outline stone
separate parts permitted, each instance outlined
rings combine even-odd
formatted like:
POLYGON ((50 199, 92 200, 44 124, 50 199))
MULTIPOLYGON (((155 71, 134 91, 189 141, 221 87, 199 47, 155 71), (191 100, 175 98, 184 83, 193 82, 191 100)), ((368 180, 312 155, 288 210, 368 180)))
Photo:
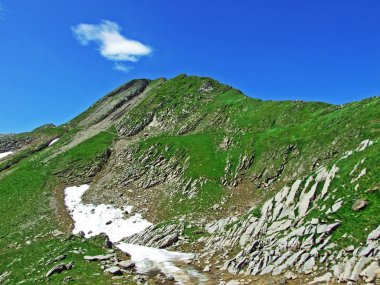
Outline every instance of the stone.
POLYGON ((172 245, 176 242, 178 241, 178 233, 174 233, 170 235, 169 235, 165 238, 164 238, 159 247, 160 248, 164 248, 168 247, 172 245))
POLYGON ((308 209, 310 204, 314 199, 315 194, 318 184, 319 183, 315 183, 311 188, 312 189, 308 192, 307 193, 303 192, 301 195, 299 204, 298 208, 298 212, 300 217, 304 217, 308 209))
POLYGON ((272 272, 274 268, 274 264, 273 266, 272 264, 267 266, 260 272, 260 275, 263 275, 268 274, 272 272))
POLYGON ((312 270, 315 264, 315 259, 316 258, 312 257, 310 258, 305 262, 303 267, 302 270, 305 274, 307 274, 311 273, 312 270))
POLYGON ((299 258, 303 253, 303 251, 299 251, 295 253, 286 260, 285 265, 289 266, 293 266, 297 261, 299 258))
POLYGON ((368 256, 373 252, 376 247, 376 244, 372 243, 369 244, 360 251, 359 256, 368 256))
POLYGON ((340 263, 334 266, 333 267, 333 273, 336 278, 339 278, 343 271, 344 270, 343 265, 344 264, 340 263))
POLYGON ((368 239, 366 240, 371 241, 372 241, 376 240, 380 238, 380 226, 379 226, 368 235, 368 239))
POLYGON ((339 279, 341 281, 348 281, 352 273, 352 271, 356 261, 356 259, 357 258, 353 257, 352 258, 348 260, 345 264, 343 268, 343 272, 340 274, 339 279))
POLYGON ((64 235, 64 233, 58 230, 53 230, 52 233, 53 236, 56 237, 63 235, 64 235))
POLYGON ((118 266, 122 268, 123 269, 131 269, 135 267, 135 263, 129 260, 124 260, 126 261, 122 261, 118 263, 118 266))
POLYGON ((329 224, 322 224, 317 226, 317 234, 325 233, 329 234, 333 231, 338 227, 340 223, 338 221, 337 223, 329 224))
POLYGON ((370 282, 374 281, 380 269, 380 268, 377 261, 373 261, 368 267, 363 270, 360 274, 366 282, 370 282))
POLYGON ((314 278, 315 279, 307 284, 312 284, 327 283, 327 285, 330 281, 333 275, 331 275, 333 274, 329 272, 327 273, 322 276, 314 278))
POLYGON ((356 248, 352 245, 348 246, 345 250, 347 252, 353 252, 355 249, 356 248))
POLYGON ((337 212, 341 207, 343 203, 342 199, 341 201, 339 201, 332 206, 331 211, 333 213, 337 212))
POLYGON ((105 273, 113 275, 121 275, 122 273, 121 269, 119 268, 121 267, 116 266, 112 266, 104 270, 105 273))
POLYGON ((240 282, 236 280, 231 280, 227 282, 226 285, 240 285, 240 282))
POLYGON ((358 211, 363 209, 368 205, 368 201, 365 199, 360 199, 356 201, 355 202, 352 207, 353 212, 354 211, 358 211))
POLYGON ((60 273, 65 270, 69 270, 73 268, 73 263, 70 263, 66 264, 62 263, 53 267, 49 270, 45 276, 48 277, 54 274, 59 273, 60 273))
POLYGON ((297 276, 293 273, 290 271, 289 271, 285 273, 285 278, 289 280, 293 280, 297 278, 297 276))
POLYGON ((113 255, 111 254, 106 254, 108 255, 104 255, 88 256, 84 256, 84 260, 89 261, 102 261, 110 259, 113 255))
POLYGON ((209 265, 206 265, 203 270, 203 272, 210 272, 210 270, 211 270, 209 265))
POLYGON ((359 279, 359 275, 363 269, 364 267, 368 262, 368 258, 364 257, 362 257, 356 264, 353 269, 350 278, 349 276, 349 280, 354 281, 358 281, 359 279))

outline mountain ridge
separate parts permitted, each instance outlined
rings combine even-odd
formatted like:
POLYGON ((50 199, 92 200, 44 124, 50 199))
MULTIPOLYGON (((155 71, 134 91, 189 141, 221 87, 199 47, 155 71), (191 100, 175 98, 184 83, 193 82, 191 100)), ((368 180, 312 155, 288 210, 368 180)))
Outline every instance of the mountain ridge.
MULTIPOLYGON (((65 124, 57 127, 48 125, 28 133, 0 137, 0 152, 15 152, 0 160, 0 196, 6 201, 1 213, 5 218, 0 225, 5 230, 0 239, 1 251, 0 274, 11 271, 6 278, 10 284, 26 280, 43 283, 58 283, 74 271, 80 283, 106 284, 107 274, 96 280, 90 276, 92 272, 102 272, 101 268, 88 264, 78 255, 67 254, 83 271, 74 270, 47 278, 36 271, 47 271, 47 265, 29 261, 33 251, 44 260, 53 258, 47 248, 56 248, 58 252, 67 252, 62 247, 80 247, 94 253, 102 251, 97 239, 83 240, 79 237, 68 238, 61 246, 62 238, 53 236, 54 229, 69 234, 73 221, 66 209, 63 198, 65 187, 91 184, 90 188, 83 196, 83 203, 90 205, 106 204, 120 208, 126 205, 133 205, 133 213, 140 213, 155 226, 126 239, 132 243, 198 253, 198 258, 192 263, 202 271, 208 264, 209 284, 217 284, 225 278, 247 278, 246 282, 276 282, 291 271, 298 279, 286 281, 295 284, 304 284, 326 272, 331 280, 355 281, 372 279, 367 275, 352 275, 355 265, 364 270, 368 264, 377 263, 378 240, 367 241, 367 237, 377 230, 380 204, 378 179, 379 179, 378 141, 380 129, 380 97, 375 97, 343 105, 335 105, 319 102, 287 101, 265 101, 248 97, 238 90, 207 77, 181 75, 168 80, 161 78, 155 80, 139 79, 130 81, 108 93, 86 110, 65 124), (282 242, 289 232, 303 227, 308 229, 297 242, 291 235, 292 246, 280 244, 287 252, 271 249, 271 242, 282 242), (25 279, 21 270, 6 265, 16 261, 19 268, 37 267, 29 279, 25 279), (349 258, 352 266, 350 273, 336 272, 332 265, 346 266, 349 258), (368 246, 374 246, 364 259, 350 253, 363 251, 368 246), (333 256, 326 268, 320 260, 326 254, 333 256), (351 209, 358 200, 366 204, 357 211, 351 209), (345 252, 344 248, 352 245, 355 249, 345 252), (308 250, 313 251, 312 255, 304 255, 308 250), (283 230, 272 231, 277 227, 283 230)), ((173 284, 168 281, 152 279, 158 284, 173 284)), ((133 277, 134 273, 128 273, 125 278, 133 277)))

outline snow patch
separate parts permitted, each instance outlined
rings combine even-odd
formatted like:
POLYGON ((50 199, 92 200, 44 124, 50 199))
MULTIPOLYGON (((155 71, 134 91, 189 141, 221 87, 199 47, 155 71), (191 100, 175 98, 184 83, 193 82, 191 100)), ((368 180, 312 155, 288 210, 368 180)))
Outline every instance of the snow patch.
POLYGON ((80 185, 82 186, 67 187, 65 190, 65 204, 74 222, 74 226, 73 233, 75 234, 81 231, 85 232, 85 237, 95 236, 101 233, 107 234, 112 242, 117 242, 124 238, 142 231, 153 224, 142 218, 141 214, 136 214, 126 219, 123 213, 132 211, 131 205, 121 209, 110 205, 102 204, 98 205, 82 203, 82 195, 89 189, 89 185, 80 185))
POLYGON ((120 242, 117 246, 121 250, 131 255, 131 260, 136 264, 137 273, 142 274, 148 274, 152 272, 159 271, 163 272, 166 276, 173 276, 178 283, 175 284, 201 284, 207 281, 207 278, 195 270, 188 266, 184 267, 179 264, 185 265, 186 261, 194 258, 194 254, 173 252, 162 249, 154 248, 120 242))
POLYGON ((52 140, 49 144, 48 146, 50 146, 56 143, 60 138, 55 138, 57 139, 52 140))
POLYGON ((0 159, 1 159, 10 155, 14 153, 11 151, 8 152, 6 152, 0 153, 0 159))
POLYGON ((172 276, 176 279, 176 284, 205 284, 208 279, 206 276, 185 263, 188 260, 194 259, 194 254, 186 253, 173 252, 161 249, 120 242, 118 242, 124 238, 142 231, 153 224, 142 218, 141 214, 136 214, 129 218, 124 218, 124 213, 128 213, 132 211, 132 206, 126 206, 121 209, 111 205, 99 204, 101 205, 85 204, 82 203, 82 195, 89 189, 89 185, 85 185, 69 187, 65 188, 65 204, 74 222, 73 234, 84 231, 86 238, 103 233, 107 234, 111 241, 121 250, 130 254, 132 260, 136 265, 137 273, 142 274, 149 274, 152 272, 162 271, 166 276, 172 276))

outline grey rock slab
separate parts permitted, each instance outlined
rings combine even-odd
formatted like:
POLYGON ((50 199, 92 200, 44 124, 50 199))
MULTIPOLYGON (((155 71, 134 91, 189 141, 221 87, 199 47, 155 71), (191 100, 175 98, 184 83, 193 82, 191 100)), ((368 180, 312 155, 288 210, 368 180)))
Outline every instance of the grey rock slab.
POLYGON ((111 254, 106 254, 108 255, 104 255, 88 256, 84 256, 84 260, 89 261, 102 261, 110 259, 110 258, 114 256, 111 254))
POLYGON ((327 272, 327 273, 319 277, 313 278, 315 279, 307 284, 316 284, 325 283, 323 284, 327 283, 327 285, 330 281, 333 275, 331 272, 327 272))
POLYGON ((380 226, 379 226, 368 235, 368 239, 366 240, 371 241, 372 241, 376 240, 380 238, 380 226))
POLYGON ((365 257, 363 257, 359 259, 359 260, 355 265, 353 269, 350 278, 349 276, 349 280, 354 281, 358 281, 360 276, 359 275, 362 271, 365 266, 369 261, 369 259, 365 257))
POLYGON ((373 252, 377 245, 375 243, 371 243, 369 244, 360 251, 359 256, 368 256, 373 252))
POLYGON ((268 229, 267 234, 270 235, 276 232, 284 231, 285 230, 291 227, 292 223, 292 221, 290 220, 280 220, 282 221, 277 221, 273 222, 271 226, 268 229))
POLYGON ((344 268, 342 263, 340 263, 338 264, 333 266, 333 273, 336 278, 339 278, 340 276, 343 272, 344 268))
POLYGON ((356 259, 357 258, 353 257, 347 261, 344 266, 344 270, 343 271, 339 277, 339 280, 342 281, 348 281, 352 273, 352 271, 356 261, 356 259))
POLYGON ((331 211, 333 213, 337 212, 341 207, 343 203, 342 199, 341 201, 339 201, 332 206, 331 211))
POLYGON ((113 275, 121 275, 122 273, 121 268, 117 266, 112 266, 104 270, 105 273, 113 275))
POLYGON ((159 247, 160 248, 164 248, 168 247, 172 245, 176 242, 178 241, 178 233, 174 233, 172 234, 167 236, 161 243, 159 247))
POLYGON ((329 234, 330 233, 338 227, 340 223, 338 222, 331 224, 322 224, 317 226, 317 231, 316 229, 317 234, 325 233, 329 234))
POLYGON ((65 270, 69 270, 72 269, 73 265, 72 263, 68 263, 68 264, 61 263, 53 267, 47 272, 46 277, 48 277, 54 274, 59 273, 60 273, 65 270))
POLYGON ((318 182, 316 182, 311 188, 309 192, 301 194, 300 201, 298 207, 299 218, 300 217, 304 217, 308 209, 310 204, 314 199, 315 194, 318 184, 318 182))
POLYGON ((297 278, 297 275, 293 273, 290 271, 289 271, 285 273, 285 278, 288 280, 293 280, 297 278))
POLYGON ((240 282, 236 280, 231 280, 227 282, 226 285, 240 285, 240 282))
POLYGON ((274 268, 272 272, 272 275, 275 276, 281 274, 287 267, 287 265, 283 264, 281 265, 280 265, 274 268))
POLYGON ((285 265, 289 266, 293 266, 297 261, 299 258, 303 253, 303 251, 299 251, 295 253, 290 257, 286 260, 285 265))
POLYGON ((274 266, 275 265, 271 264, 267 266, 260 272, 259 276, 260 275, 263 275, 268 274, 272 272, 274 268, 274 266))
POLYGON ((129 260, 124 260, 126 261, 122 261, 118 263, 118 266, 123 269, 131 269, 135 267, 135 263, 129 260))
POLYGON ((361 275, 366 282, 370 282, 374 281, 374 280, 379 272, 380 268, 377 261, 374 261, 359 274, 361 275))

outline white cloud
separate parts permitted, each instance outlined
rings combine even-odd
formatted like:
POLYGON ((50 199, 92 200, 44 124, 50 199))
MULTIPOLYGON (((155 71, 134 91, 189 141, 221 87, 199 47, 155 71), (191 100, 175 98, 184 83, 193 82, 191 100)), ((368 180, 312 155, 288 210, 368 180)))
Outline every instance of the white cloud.
MULTIPOLYGON (((120 34, 121 28, 117 23, 109 21, 103 20, 99 25, 87 24, 82 23, 72 28, 73 34, 82 45, 87 45, 91 42, 95 42, 99 47, 100 54, 108 60, 117 61, 127 61, 136 62, 142 56, 148 55, 153 51, 150 47, 145 45, 138 41, 129 39, 120 34)), ((114 65, 117 70, 122 69, 118 65, 114 65)))
POLYGON ((126 73, 130 72, 131 71, 133 67, 124 65, 124 64, 118 62, 117 61, 114 65, 113 69, 119 71, 126 73))

